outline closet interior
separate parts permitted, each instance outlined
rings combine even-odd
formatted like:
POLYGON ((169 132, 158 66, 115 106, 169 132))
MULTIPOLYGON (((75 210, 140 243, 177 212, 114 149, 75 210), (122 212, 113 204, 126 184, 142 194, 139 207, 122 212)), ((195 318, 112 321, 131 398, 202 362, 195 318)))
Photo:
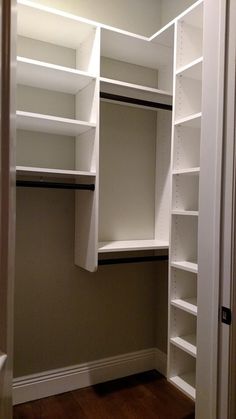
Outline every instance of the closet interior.
POLYGON ((168 379, 192 399, 196 397, 195 375, 197 350, 196 326, 197 312, 197 294, 198 200, 200 165, 201 102, 202 65, 203 61, 202 40, 203 2, 200 0, 151 37, 139 36, 25 0, 18 0, 17 101, 17 181, 19 186, 72 188, 81 190, 75 190, 75 264, 91 272, 96 271, 99 259, 117 254, 124 258, 127 252, 137 252, 167 255, 169 250, 169 300, 168 379))

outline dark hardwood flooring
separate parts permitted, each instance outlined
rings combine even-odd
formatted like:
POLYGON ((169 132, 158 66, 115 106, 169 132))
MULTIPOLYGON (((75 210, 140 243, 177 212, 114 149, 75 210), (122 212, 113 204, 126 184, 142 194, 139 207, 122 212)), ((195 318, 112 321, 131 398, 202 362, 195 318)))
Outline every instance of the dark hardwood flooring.
POLYGON ((14 419, 194 419, 194 403, 176 389, 162 376, 155 371, 151 371, 146 373, 134 375, 130 377, 120 379, 97 385, 87 388, 73 391, 39 400, 19 405, 14 407, 14 419))

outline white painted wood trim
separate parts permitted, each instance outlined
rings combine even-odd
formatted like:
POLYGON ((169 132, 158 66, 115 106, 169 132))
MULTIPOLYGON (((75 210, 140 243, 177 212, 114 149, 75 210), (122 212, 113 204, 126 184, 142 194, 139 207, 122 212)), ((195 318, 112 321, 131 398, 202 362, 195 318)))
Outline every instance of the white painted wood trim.
POLYGON ((13 404, 18 404, 29 401, 85 387, 134 374, 154 369, 165 375, 166 371, 166 354, 155 348, 147 349, 94 361, 73 366, 17 378, 13 379, 13 404))

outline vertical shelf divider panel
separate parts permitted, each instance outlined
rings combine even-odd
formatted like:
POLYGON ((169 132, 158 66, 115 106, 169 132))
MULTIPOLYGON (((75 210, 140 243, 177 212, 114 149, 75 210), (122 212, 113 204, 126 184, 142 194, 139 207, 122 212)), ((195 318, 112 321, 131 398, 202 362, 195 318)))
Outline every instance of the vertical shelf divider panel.
POLYGON ((76 137, 75 150, 75 166, 82 167, 85 165, 84 169, 96 173, 95 190, 92 194, 84 191, 83 195, 77 191, 75 194, 75 264, 87 270, 92 272, 96 271, 98 263, 98 212, 99 190, 99 113, 100 91, 100 50, 101 30, 99 26, 94 30, 94 34, 90 36, 81 49, 77 50, 77 65, 82 66, 85 64, 88 70, 95 73, 96 79, 76 94, 76 118, 82 117, 96 124, 95 128, 89 130, 83 134, 76 137))
POLYGON ((196 327, 197 321, 197 278, 198 266, 197 262, 198 234, 198 211, 200 146, 201 112, 202 68, 202 51, 203 1, 199 1, 176 19, 175 30, 174 63, 173 92, 174 90, 173 104, 172 135, 171 168, 172 173, 171 182, 172 197, 171 212, 169 278, 169 305, 168 310, 169 314, 168 335, 168 380, 192 399, 196 399, 196 387, 195 383, 197 356, 196 327))

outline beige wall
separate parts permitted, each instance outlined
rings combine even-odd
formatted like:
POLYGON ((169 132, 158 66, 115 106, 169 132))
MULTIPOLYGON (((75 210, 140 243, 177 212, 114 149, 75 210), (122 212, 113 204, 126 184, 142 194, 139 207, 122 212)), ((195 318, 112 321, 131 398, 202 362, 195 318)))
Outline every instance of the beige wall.
MULTIPOLYGON (((17 235, 15 305, 15 376, 23 375, 80 363, 105 357, 155 346, 156 312, 163 331, 166 327, 165 317, 166 281, 162 269, 159 274, 158 263, 103 266, 93 275, 75 267, 73 259, 74 233, 74 196, 72 191, 31 190, 17 190, 17 235), (161 302, 161 311, 157 306, 161 302)), ((157 346, 160 340, 160 349, 165 349, 163 334, 158 332, 157 346)))
POLYGON ((160 8, 161 0, 83 0, 31 0, 31 1, 43 4, 52 7, 58 8, 71 13, 77 14, 88 19, 94 20, 101 23, 113 26, 136 33, 149 36, 153 34, 159 28, 161 23, 160 8))

